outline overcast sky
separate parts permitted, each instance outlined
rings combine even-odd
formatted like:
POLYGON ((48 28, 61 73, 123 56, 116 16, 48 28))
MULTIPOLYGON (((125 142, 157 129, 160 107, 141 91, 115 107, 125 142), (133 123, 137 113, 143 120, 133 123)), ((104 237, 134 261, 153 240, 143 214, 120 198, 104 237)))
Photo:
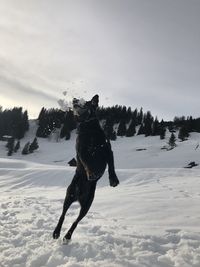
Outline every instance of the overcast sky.
POLYGON ((4 108, 16 106, 22 106, 28 110, 30 118, 36 117, 42 107, 58 107, 57 100, 64 97, 62 92, 67 91, 68 98, 77 97, 89 98, 98 93, 100 97, 100 105, 108 106, 118 104, 130 106, 134 109, 143 107, 144 111, 151 110, 152 114, 160 119, 172 119, 176 116, 187 115, 200 116, 200 0, 194 0, 40 0, 0 0, 0 94, 1 98, 0 105, 4 108))

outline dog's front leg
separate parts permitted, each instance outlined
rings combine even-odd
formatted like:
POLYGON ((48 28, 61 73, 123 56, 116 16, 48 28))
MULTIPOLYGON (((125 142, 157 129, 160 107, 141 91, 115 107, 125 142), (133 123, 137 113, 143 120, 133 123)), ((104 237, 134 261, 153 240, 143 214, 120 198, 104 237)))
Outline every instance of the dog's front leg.
POLYGON ((93 176, 95 172, 94 160, 91 154, 86 147, 80 147, 82 148, 78 149, 78 154, 77 152, 78 157, 86 172, 88 180, 93 180, 96 178, 94 177, 93 176))
POLYGON ((114 158, 113 151, 112 151, 110 142, 108 141, 106 144, 106 150, 107 158, 108 168, 109 178, 110 186, 113 186, 114 187, 118 185, 119 184, 119 180, 118 180, 115 170, 114 162, 114 158))

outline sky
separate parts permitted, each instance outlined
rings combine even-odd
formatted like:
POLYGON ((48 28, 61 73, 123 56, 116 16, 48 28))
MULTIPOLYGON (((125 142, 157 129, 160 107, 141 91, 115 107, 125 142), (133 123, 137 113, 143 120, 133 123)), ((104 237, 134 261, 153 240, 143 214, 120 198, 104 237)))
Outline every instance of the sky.
POLYGON ((194 0, 55 0, 0 0, 0 104, 4 109, 16 106, 21 106, 28 111, 30 118, 36 118, 43 105, 45 108, 59 107, 57 101, 64 98, 69 101, 74 97, 89 99, 96 93, 100 95, 100 105, 109 106, 118 104, 129 106, 133 109, 143 107, 144 111, 150 110, 153 116, 170 120, 177 116, 187 116, 200 117, 199 103, 200 91, 200 0, 194 0), (65 90, 67 92, 66 96, 62 95, 65 90))

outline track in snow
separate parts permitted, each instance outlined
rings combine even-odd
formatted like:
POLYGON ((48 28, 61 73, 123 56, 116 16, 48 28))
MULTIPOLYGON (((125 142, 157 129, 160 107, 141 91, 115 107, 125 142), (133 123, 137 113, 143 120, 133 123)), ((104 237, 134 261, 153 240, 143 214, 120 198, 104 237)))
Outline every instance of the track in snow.
POLYGON ((95 200, 91 209, 87 215, 80 223, 74 233, 72 241, 66 247, 62 243, 62 238, 71 224, 78 215, 80 205, 76 204, 71 206, 64 223, 60 240, 52 240, 52 233, 60 215, 66 186, 71 180, 73 170, 59 166, 41 165, 16 160, 12 161, 0 160, 1 165, 0 174, 0 187, 2 192, 0 196, 0 241, 0 267, 7 267, 94 267, 98 266, 113 267, 195 267, 200 267, 200 236, 198 223, 200 219, 199 211, 200 201, 199 187, 200 181, 200 170, 170 169, 141 169, 117 170, 121 180, 120 186, 114 189, 109 187, 107 179, 102 180, 97 190, 95 200))
MULTIPOLYGON (((169 229, 163 236, 151 235, 143 235, 134 231, 134 227, 122 225, 116 220, 103 217, 100 213, 89 212, 87 217, 81 222, 74 234, 73 240, 66 246, 63 246, 61 239, 55 242, 51 237, 54 226, 59 214, 58 209, 60 202, 59 200, 55 201, 42 197, 24 197, 18 196, 5 199, 1 206, 2 213, 0 217, 1 225, 1 261, 0 265, 6 267, 66 266, 108 266, 112 267, 119 266, 157 266, 161 267, 178 266, 199 266, 200 260, 200 235, 194 234, 190 234, 180 229, 169 229)), ((64 231, 77 212, 78 205, 74 205, 70 210, 66 218, 64 231)))

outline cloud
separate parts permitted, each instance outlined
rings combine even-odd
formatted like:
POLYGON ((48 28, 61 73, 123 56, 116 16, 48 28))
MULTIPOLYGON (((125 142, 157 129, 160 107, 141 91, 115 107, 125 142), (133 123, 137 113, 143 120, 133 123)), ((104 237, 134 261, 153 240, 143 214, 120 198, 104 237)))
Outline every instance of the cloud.
POLYGON ((26 95, 30 97, 45 98, 47 102, 48 101, 56 101, 56 98, 48 93, 44 92, 41 90, 31 87, 29 86, 31 85, 27 85, 21 81, 14 78, 4 76, 0 74, 0 78, 1 82, 2 85, 6 85, 6 89, 1 91, 2 94, 7 94, 9 89, 10 93, 10 95, 15 95, 17 96, 19 94, 26 95))
MULTIPOLYGON (((25 74, 17 67, 9 61, 5 59, 2 57, 0 57, 0 62, 1 60, 0 67, 0 88, 1 94, 5 95, 9 93, 10 95, 15 96, 23 96, 25 95, 31 97, 45 98, 47 101, 51 101, 52 102, 56 100, 56 97, 50 92, 40 88, 37 86, 34 87, 34 84, 38 82, 37 81, 34 76, 24 71, 26 73, 25 74)), ((42 83, 47 86, 44 82, 42 83)), ((41 85, 41 80, 40 83, 41 85)))
POLYGON ((18 101, 26 103, 29 94, 34 100, 30 105, 39 107, 39 104, 57 106, 57 99, 61 97, 62 91, 67 90, 69 98, 74 96, 88 98, 96 93, 100 93, 100 103, 106 105, 119 104, 130 105, 134 108, 142 106, 155 112, 159 117, 173 117, 178 114, 192 113, 198 116, 198 104, 196 99, 200 97, 199 89, 200 79, 199 55, 200 37, 199 19, 200 2, 187 0, 167 1, 154 0, 150 1, 142 0, 138 1, 132 0, 112 0, 106 1, 102 0, 90 1, 71 0, 47 1, 8 1, 1 1, 0 6, 2 11, 0 25, 1 50, 0 55, 1 60, 0 71, 1 84, 0 90, 5 96, 14 98, 18 101), (184 104, 183 96, 186 98, 187 105, 184 104))

